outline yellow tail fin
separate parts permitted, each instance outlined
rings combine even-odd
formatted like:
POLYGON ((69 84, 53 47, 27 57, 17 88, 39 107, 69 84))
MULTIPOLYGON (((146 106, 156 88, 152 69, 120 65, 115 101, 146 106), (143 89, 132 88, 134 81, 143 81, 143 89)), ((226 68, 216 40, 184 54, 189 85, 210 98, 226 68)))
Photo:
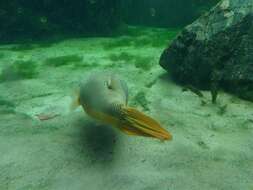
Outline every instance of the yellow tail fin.
POLYGON ((122 111, 123 115, 123 119, 120 121, 119 128, 120 129, 124 132, 130 135, 136 135, 157 138, 161 140, 170 140, 172 139, 172 135, 166 130, 161 127, 159 123, 150 117, 133 108, 129 107, 123 107, 121 111, 122 111))

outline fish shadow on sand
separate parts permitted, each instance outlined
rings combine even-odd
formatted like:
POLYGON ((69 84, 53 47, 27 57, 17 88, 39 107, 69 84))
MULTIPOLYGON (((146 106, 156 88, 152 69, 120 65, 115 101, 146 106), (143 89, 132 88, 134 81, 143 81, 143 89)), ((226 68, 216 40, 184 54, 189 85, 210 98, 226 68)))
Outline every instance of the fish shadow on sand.
POLYGON ((84 122, 82 125, 80 133, 80 137, 83 148, 88 154, 92 162, 109 163, 113 162, 113 159, 115 155, 114 153, 115 151, 117 138, 116 133, 110 126, 107 126, 102 124, 98 124, 95 122, 89 121, 84 122))

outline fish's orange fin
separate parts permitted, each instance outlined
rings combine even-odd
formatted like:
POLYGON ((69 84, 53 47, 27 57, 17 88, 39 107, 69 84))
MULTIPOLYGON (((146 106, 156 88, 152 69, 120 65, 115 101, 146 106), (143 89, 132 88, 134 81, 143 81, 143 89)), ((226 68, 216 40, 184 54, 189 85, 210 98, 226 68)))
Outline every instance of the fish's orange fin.
POLYGON ((131 134, 142 136, 154 137, 159 139, 162 140, 171 140, 172 136, 168 131, 161 127, 159 123, 152 118, 133 108, 129 107, 122 107, 122 112, 124 116, 123 121, 121 121, 121 123, 120 127, 124 129, 126 131, 131 134))
POLYGON ((150 136, 144 133, 139 130, 136 130, 135 128, 127 126, 128 125, 121 125, 117 127, 120 129, 120 130, 128 135, 139 136, 145 136, 147 137, 150 136))
POLYGON ((120 130, 128 135, 138 135, 138 134, 127 129, 122 126, 117 128, 121 129, 120 130))

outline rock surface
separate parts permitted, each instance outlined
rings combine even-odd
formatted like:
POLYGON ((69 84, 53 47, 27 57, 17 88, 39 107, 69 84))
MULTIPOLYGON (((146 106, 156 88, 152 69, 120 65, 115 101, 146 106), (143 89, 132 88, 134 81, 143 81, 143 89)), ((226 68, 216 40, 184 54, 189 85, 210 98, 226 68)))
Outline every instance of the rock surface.
POLYGON ((210 89, 214 83, 225 90, 235 94, 242 98, 253 101, 253 0, 224 0, 219 3, 207 14, 201 17, 192 24, 186 27, 181 33, 163 53, 160 59, 160 65, 172 74, 172 76, 177 82, 185 84, 190 84, 203 89, 210 89))

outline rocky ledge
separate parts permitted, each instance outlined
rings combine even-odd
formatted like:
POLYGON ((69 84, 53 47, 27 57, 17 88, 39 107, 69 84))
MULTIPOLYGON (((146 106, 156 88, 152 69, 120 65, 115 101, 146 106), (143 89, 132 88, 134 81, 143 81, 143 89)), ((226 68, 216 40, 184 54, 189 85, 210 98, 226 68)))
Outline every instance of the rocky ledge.
POLYGON ((220 88, 237 95, 242 98, 253 101, 253 0, 224 0, 219 3, 206 14, 201 17, 193 23, 185 28, 170 45, 169 47, 165 49, 160 58, 160 65, 165 69, 170 72, 174 80, 182 84, 192 85, 201 89, 216 89, 220 88))

